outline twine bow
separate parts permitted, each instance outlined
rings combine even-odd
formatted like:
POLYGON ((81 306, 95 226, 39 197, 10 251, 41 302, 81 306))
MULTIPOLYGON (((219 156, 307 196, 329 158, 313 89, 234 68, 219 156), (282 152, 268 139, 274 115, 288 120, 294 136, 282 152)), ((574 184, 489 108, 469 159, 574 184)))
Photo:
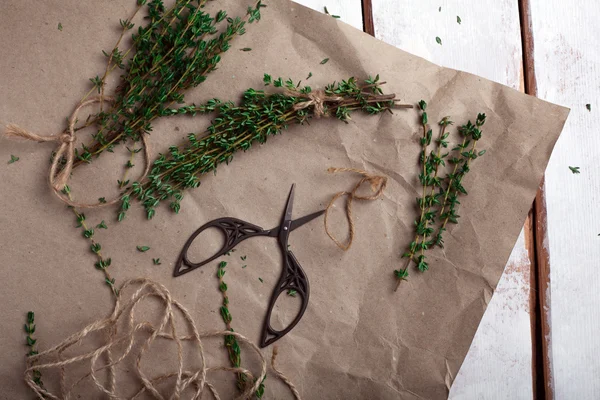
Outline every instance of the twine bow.
POLYGON ((295 104, 293 108, 295 112, 296 111, 304 109, 314 105, 314 115, 318 118, 324 116, 328 116, 325 110, 325 102, 334 102, 338 103, 344 100, 344 98, 340 96, 335 96, 327 95, 324 90, 316 90, 309 93, 292 92, 288 91, 288 94, 294 97, 306 99, 307 100, 295 104))
POLYGON ((324 219, 325 229, 327 234, 341 250, 347 251, 352 245, 355 233, 355 226, 352 217, 352 208, 353 200, 375 200, 381 197, 387 185, 387 177, 372 175, 363 170, 351 168, 331 168, 327 169, 329 173, 346 172, 354 172, 363 176, 351 192, 340 192, 333 196, 325 211, 324 219), (349 225, 349 235, 348 242, 345 244, 336 239, 329 229, 328 224, 328 215, 331 208, 337 199, 342 196, 348 196, 346 207, 346 215, 349 225), (369 196, 356 195, 359 188, 366 182, 370 183, 373 194, 369 196))
MULTIPOLYGON (((93 203, 91 204, 74 202, 70 199, 61 193, 69 181, 72 172, 75 159, 75 147, 76 133, 75 124, 79 113, 82 108, 97 102, 107 101, 114 104, 114 98, 107 96, 97 96, 81 102, 75 109, 68 120, 69 122, 67 132, 63 132, 55 135, 43 136, 30 132, 16 125, 12 124, 7 125, 5 131, 5 136, 14 138, 17 137, 39 142, 58 142, 59 146, 53 159, 50 168, 48 181, 56 196, 62 201, 70 206, 82 208, 98 208, 111 205, 120 201, 120 197, 104 203, 93 203), (64 156, 66 161, 63 167, 59 170, 60 163, 64 156)), ((138 180, 142 180, 147 175, 150 165, 150 160, 149 147, 144 135, 140 135, 144 150, 145 169, 142 175, 138 180)))

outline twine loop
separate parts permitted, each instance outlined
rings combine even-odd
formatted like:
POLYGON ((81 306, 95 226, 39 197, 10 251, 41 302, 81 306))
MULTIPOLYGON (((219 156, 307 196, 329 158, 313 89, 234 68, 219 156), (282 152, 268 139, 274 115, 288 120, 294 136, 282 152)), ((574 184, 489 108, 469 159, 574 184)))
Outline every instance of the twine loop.
POLYGON ((348 172, 353 172, 362 175, 361 179, 353 189, 349 192, 343 191, 334 195, 327 207, 325 212, 324 219, 325 231, 332 241, 342 250, 347 251, 351 246, 353 242, 355 234, 355 225, 352 216, 352 205, 354 200, 365 200, 370 201, 375 200, 383 196, 384 191, 387 185, 387 177, 373 175, 363 170, 352 168, 338 168, 330 167, 328 173, 348 172), (340 242, 331 232, 328 225, 328 215, 336 200, 343 196, 347 196, 346 209, 346 217, 349 224, 349 234, 347 243, 340 242), (364 183, 369 183, 373 194, 365 196, 358 195, 357 192, 364 183))
MULTIPOLYGON (((79 103, 79 104, 68 119, 68 130, 59 134, 42 136, 26 130, 16 125, 12 124, 7 125, 5 131, 5 136, 12 138, 22 138, 33 141, 42 142, 58 142, 59 146, 54 156, 50 167, 48 181, 55 195, 63 202, 70 206, 81 208, 99 208, 115 204, 120 201, 120 196, 106 202, 90 203, 92 204, 74 202, 62 193, 70 178, 73 168, 75 160, 75 151, 76 131, 75 124, 78 120, 77 117, 81 109, 94 103, 106 101, 114 104, 114 98, 107 96, 95 96, 79 103), (64 156, 65 164, 60 167, 64 156)), ((150 168, 150 151, 149 146, 144 135, 140 135, 144 150, 145 169, 138 181, 144 179, 148 173, 150 168)))
MULTIPOLYGON (((216 371, 225 371, 248 376, 248 385, 236 399, 247 399, 253 397, 267 373, 267 363, 259 348, 241 334, 228 330, 199 332, 192 316, 184 306, 172 298, 167 288, 159 283, 143 278, 126 281, 118 291, 135 290, 126 301, 123 295, 116 297, 114 309, 111 315, 91 323, 80 331, 69 336, 57 345, 49 349, 30 356, 26 358, 25 383, 42 399, 66 400, 72 398, 74 389, 83 382, 90 379, 96 389, 111 399, 138 399, 143 395, 162 400, 178 400, 186 393, 192 392, 191 399, 200 399, 207 387, 215 399, 221 399, 215 389, 207 380, 207 374, 216 371), (248 369, 207 365, 203 338, 235 336, 239 342, 248 346, 260 361, 260 373, 256 377, 248 369), (141 367, 143 357, 152 350, 154 342, 165 341, 176 343, 177 369, 157 376, 149 376, 141 367), (50 377, 48 371, 56 370, 60 373, 59 393, 52 392, 46 378, 44 387, 34 382, 35 369, 50 377), (159 303, 157 323, 141 320, 137 314, 141 304, 151 302, 154 306, 159 303), (116 377, 117 370, 135 379, 138 386, 137 393, 126 396, 120 392, 131 393, 131 388, 120 390, 116 377), (67 366, 87 366, 88 372, 74 381, 67 381, 67 366), (190 361, 194 355, 201 366, 192 366, 190 361), (108 372, 106 382, 99 375, 103 370, 108 372), (165 396, 165 384, 170 382, 169 395, 165 396), (183 349, 184 342, 190 343, 193 347, 183 349), (102 343, 98 346, 97 337, 104 337, 102 343), (91 342, 95 346, 90 350, 91 342)), ((294 385, 275 366, 277 349, 273 349, 271 366, 276 375, 286 383, 297 400, 301 398, 294 385)))

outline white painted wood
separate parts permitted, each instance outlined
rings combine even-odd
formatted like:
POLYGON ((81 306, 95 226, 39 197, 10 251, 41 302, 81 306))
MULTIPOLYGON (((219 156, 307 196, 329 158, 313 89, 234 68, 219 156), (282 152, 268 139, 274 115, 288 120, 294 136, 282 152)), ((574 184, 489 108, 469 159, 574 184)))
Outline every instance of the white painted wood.
POLYGON ((307 7, 311 8, 320 12, 324 12, 324 7, 327 7, 328 12, 332 15, 340 16, 340 19, 345 22, 362 31, 363 29, 362 5, 361 0, 294 0, 294 1, 307 7))
POLYGON ((600 112, 600 56, 598 50, 600 2, 592 0, 584 0, 573 2, 561 0, 530 0, 534 43, 534 58, 539 97, 572 108, 564 130, 555 148, 546 172, 545 186, 548 234, 544 242, 549 254, 550 273, 551 313, 549 317, 551 328, 551 352, 554 398, 575 400, 600 399, 600 252, 600 179, 598 159, 600 152, 600 130, 597 123, 600 112), (578 176, 571 173, 568 166, 579 166, 581 172, 578 176), (591 113, 585 108, 587 102, 593 107, 591 113))
POLYGON ((376 37, 392 45, 441 65, 473 73, 514 88, 520 88, 522 59, 518 4, 516 0, 484 0, 474 1, 452 0, 426 1, 372 0, 375 31, 376 37), (461 25, 457 23, 457 15, 462 19, 461 25), (437 44, 436 37, 441 39, 442 45, 437 44))
MULTIPOLYGON (((517 0, 483 0, 475 2, 468 2, 457 0, 441 0, 437 2, 417 2, 393 0, 372 0, 376 37, 407 51, 444 66, 467 71, 515 88, 522 88, 522 54, 518 5, 517 0), (441 38, 442 46, 436 42, 436 36, 441 38), (457 24, 457 16, 461 17, 461 24, 457 24)), ((533 399, 532 371, 532 353, 529 299, 530 295, 530 264, 522 233, 509 260, 504 274, 482 320, 469 352, 450 391, 450 399, 533 399)))

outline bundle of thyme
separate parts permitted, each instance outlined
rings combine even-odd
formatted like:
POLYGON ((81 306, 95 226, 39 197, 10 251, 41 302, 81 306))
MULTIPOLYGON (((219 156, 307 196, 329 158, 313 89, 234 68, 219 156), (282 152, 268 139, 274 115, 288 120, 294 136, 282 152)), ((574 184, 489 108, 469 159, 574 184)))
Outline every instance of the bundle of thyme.
POLYGON ((468 194, 462 183, 462 179, 470 170, 470 162, 485 154, 485 150, 477 152, 477 142, 482 136, 481 128, 485 122, 486 114, 478 114, 475 124, 469 121, 458 129, 463 138, 462 142, 455 146, 452 150, 452 158, 447 158, 451 153, 443 153, 443 149, 447 149, 449 133, 446 128, 454 123, 446 116, 439 122, 440 132, 431 152, 428 147, 432 144, 433 133, 428 124, 427 103, 421 99, 419 106, 421 113, 421 123, 423 134, 420 140, 421 149, 419 156, 420 169, 419 180, 422 186, 422 196, 417 198, 417 204, 420 214, 414 222, 416 232, 415 237, 401 257, 408 259, 403 269, 394 270, 394 275, 397 280, 396 291, 402 280, 407 280, 409 267, 413 261, 422 273, 430 268, 424 252, 436 245, 443 247, 443 233, 446 229, 448 222, 457 224, 459 216, 457 212, 458 196, 468 194), (440 174, 446 166, 445 159, 455 167, 441 179, 440 174))
POLYGON ((177 213, 180 209, 184 189, 199 187, 201 175, 215 170, 219 164, 231 162, 236 152, 249 150, 254 143, 265 143, 268 137, 279 134, 291 124, 303 124, 314 116, 331 115, 346 123, 353 111, 360 110, 370 114, 377 114, 390 109, 394 106, 394 95, 383 95, 378 76, 374 78, 369 77, 362 85, 354 78, 327 85, 323 91, 312 91, 310 86, 301 87, 290 79, 284 82, 281 78, 274 80, 266 73, 263 80, 267 86, 272 84, 277 88, 285 88, 285 92, 268 94, 262 90, 248 89, 243 95, 242 105, 237 106, 230 102, 224 102, 214 99, 201 106, 193 105, 163 110, 164 114, 194 114, 198 112, 218 111, 218 115, 203 134, 189 134, 188 142, 183 148, 172 146, 167 154, 161 154, 154 162, 146 179, 141 182, 133 182, 121 199, 121 208, 118 219, 122 220, 131 204, 131 198, 137 198, 144 206, 149 220, 155 213, 155 209, 161 201, 170 200, 170 208, 177 213))
MULTIPOLYGON (((71 134, 94 124, 98 127, 91 144, 83 145, 81 151, 75 150, 73 167, 85 162, 90 163, 93 156, 98 157, 104 150, 112 152, 115 145, 130 140, 137 141, 152 130, 152 121, 161 116, 173 115, 170 107, 175 103, 184 103, 184 92, 205 81, 208 74, 216 69, 222 54, 229 49, 231 40, 245 33, 245 25, 261 19, 260 9, 264 7, 261 0, 255 1, 254 6, 248 7, 245 17, 229 18, 225 11, 218 11, 214 17, 203 10, 209 0, 176 0, 170 8, 166 8, 162 0, 136 0, 137 7, 130 17, 120 21, 121 33, 113 49, 109 52, 103 52, 108 59, 104 74, 90 79, 94 87, 83 97, 80 105, 96 90, 100 95, 101 111, 95 115, 90 115, 85 122, 78 125, 75 117, 67 118, 67 123, 72 129, 71 134), (131 22, 145 5, 148 23, 133 33, 131 47, 123 52, 119 47, 126 33, 133 30, 135 24, 131 22), (121 81, 113 96, 105 96, 105 85, 108 75, 116 68, 122 69, 121 81)), ((106 269, 111 265, 111 259, 102 256, 102 247, 94 238, 94 228, 86 224, 85 214, 72 206, 69 206, 77 218, 77 226, 82 228, 84 237, 90 240, 90 248, 96 257, 95 267, 104 273, 104 281, 118 297, 114 279, 106 269)), ((128 185, 127 173, 133 165, 134 156, 143 149, 135 147, 127 150, 131 153, 123 177, 118 182, 120 189, 128 185)), ((69 186, 65 184, 60 190, 73 203, 69 186)), ((19 129, 20 135, 35 140, 35 136, 19 129)), ((63 168, 68 159, 64 156, 56 160, 63 168)), ((107 229, 103 220, 96 228, 107 229)), ((98 204, 107 203, 105 198, 101 197, 98 204)), ((57 156, 53 153, 51 163, 57 156)))
POLYGON ((84 146, 76 154, 77 159, 74 166, 91 161, 92 156, 97 156, 105 150, 112 151, 115 145, 130 139, 136 141, 143 135, 152 131, 152 121, 158 117, 169 114, 165 112, 173 103, 184 103, 184 93, 189 89, 197 86, 206 80, 208 74, 216 69, 222 53, 228 50, 232 39, 245 33, 245 24, 260 20, 260 9, 265 6, 258 0, 253 7, 249 7, 245 18, 230 18, 225 11, 218 11, 214 17, 203 10, 208 0, 176 0, 172 7, 167 9, 161 0, 137 0, 137 8, 131 18, 120 21, 122 32, 114 48, 110 53, 103 51, 108 60, 104 75, 89 79, 95 87, 88 94, 95 90, 103 96, 106 78, 114 68, 123 69, 122 80, 117 88, 111 108, 89 118, 79 129, 94 124, 98 124, 98 131, 93 135, 94 143, 84 146), (119 50, 119 46, 126 32, 133 29, 134 25, 131 21, 144 5, 148 5, 147 26, 139 27, 132 37, 133 45, 126 51, 119 50), (217 29, 220 23, 227 24, 223 29, 217 29))

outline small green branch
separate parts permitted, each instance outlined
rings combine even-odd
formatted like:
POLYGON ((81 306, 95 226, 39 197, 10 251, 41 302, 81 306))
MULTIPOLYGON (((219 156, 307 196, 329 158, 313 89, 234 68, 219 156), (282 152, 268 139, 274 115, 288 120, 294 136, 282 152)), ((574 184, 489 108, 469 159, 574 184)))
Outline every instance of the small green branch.
POLYGON ((413 260, 416 264, 419 271, 423 272, 429 269, 429 265, 426 260, 425 251, 436 245, 443 247, 443 234, 448 222, 458 223, 458 215, 456 209, 459 194, 468 194, 462 184, 463 177, 469 172, 471 161, 484 154, 485 150, 477 152, 477 142, 482 137, 481 127, 485 122, 485 114, 479 114, 474 126, 470 121, 458 129, 463 138, 462 143, 453 148, 454 156, 447 161, 455 165, 452 172, 447 174, 442 180, 439 176, 441 168, 446 166, 445 159, 450 153, 442 153, 442 149, 447 148, 449 133, 445 130, 452 122, 449 117, 444 117, 439 123, 441 127, 439 136, 436 141, 437 151, 433 151, 427 156, 427 147, 431 142, 431 131, 427 129, 426 103, 422 100, 419 104, 422 114, 423 137, 420 139, 421 143, 420 161, 423 166, 419 179, 423 188, 423 197, 416 199, 421 213, 415 222, 416 232, 415 237, 402 257, 408 259, 403 269, 394 270, 397 290, 402 281, 408 279, 408 268, 413 260), (438 220, 437 234, 433 235, 438 220))
MULTIPOLYGON (((34 317, 34 312, 30 311, 27 314, 27 322, 24 326, 25 331, 27 335, 26 338, 26 344, 29 348, 27 355, 28 357, 33 356, 38 354, 38 351, 36 349, 36 344, 37 340, 32 336, 35 332, 36 328, 34 317)), ((32 372, 32 377, 35 384, 42 388, 44 386, 40 376, 42 376, 40 371, 35 368, 32 372)))
MULTIPOLYGON (((219 289, 223 298, 222 305, 220 308, 220 313, 228 331, 234 331, 231 326, 232 318, 229 308, 229 300, 227 294, 228 287, 223 278, 225 274, 225 268, 228 262, 222 261, 218 265, 217 272, 217 276, 219 283, 219 289)), ((227 335, 224 339, 225 345, 227 349, 230 361, 233 367, 238 368, 241 366, 241 350, 238 342, 235 336, 231 335, 227 335)), ((237 384, 238 390, 243 391, 247 386, 247 376, 242 373, 237 373, 237 384)), ((264 391, 264 385, 262 382, 255 394, 256 398, 262 398, 264 391)))
MULTIPOLYGON (((95 255, 97 259, 94 265, 97 269, 103 272, 104 276, 104 281, 110 288, 115 297, 118 297, 119 293, 118 289, 115 286, 115 279, 111 277, 111 276, 107 269, 111 264, 111 258, 104 258, 101 253, 102 245, 94 240, 94 235, 95 233, 93 228, 88 228, 85 214, 80 212, 73 207, 69 207, 73 212, 76 217, 77 225, 76 227, 82 228, 84 237, 90 241, 90 249, 95 255)), ((66 184, 62 192, 72 201, 71 191, 69 186, 66 184)), ((103 220, 100 224, 96 225, 96 228, 101 229, 109 229, 103 220)))

